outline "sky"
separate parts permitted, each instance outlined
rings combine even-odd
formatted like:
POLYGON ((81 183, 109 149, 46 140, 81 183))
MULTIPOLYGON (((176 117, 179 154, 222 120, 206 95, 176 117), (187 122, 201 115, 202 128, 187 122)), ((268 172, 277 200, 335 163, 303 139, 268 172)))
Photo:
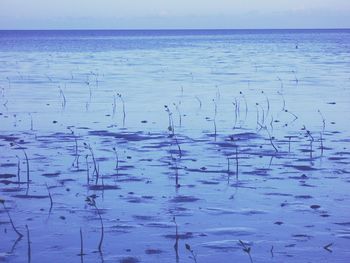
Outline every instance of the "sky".
POLYGON ((350 0, 215 0, 211 1, 207 0, 0 0, 0 29, 145 29, 188 28, 240 28, 244 29, 249 28, 350 28, 350 0))

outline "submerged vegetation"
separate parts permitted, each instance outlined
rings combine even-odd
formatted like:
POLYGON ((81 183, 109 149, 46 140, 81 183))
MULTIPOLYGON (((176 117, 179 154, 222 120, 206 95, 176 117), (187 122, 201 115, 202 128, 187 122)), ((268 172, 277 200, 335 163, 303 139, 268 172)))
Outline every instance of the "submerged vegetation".
MULTIPOLYGON (((331 90, 348 85, 348 72, 325 55, 318 58, 302 56, 297 52, 307 52, 300 41, 297 50, 281 35, 268 35, 273 44, 257 35, 253 36, 266 44, 259 46, 246 35, 247 46, 237 43, 234 35, 190 37, 185 44, 175 37, 108 40, 113 48, 107 52, 80 52, 76 50, 42 53, 34 58, 32 53, 0 54, 3 64, 0 73, 0 147, 0 227, 2 240, 0 258, 7 262, 51 261, 59 257, 62 262, 79 256, 81 262, 231 262, 302 262, 306 259, 324 262, 346 262, 349 235, 348 208, 348 188, 350 171, 349 128, 340 115, 349 111, 349 91, 344 88, 341 98, 331 90), (119 50, 112 45, 123 45, 124 41, 143 48, 119 50), (154 43, 155 39, 163 45, 160 49, 146 48, 149 41, 154 43), (328 71, 335 75, 324 76, 320 73, 328 71)), ((319 55, 319 47, 309 46, 317 50, 313 56, 319 55)))

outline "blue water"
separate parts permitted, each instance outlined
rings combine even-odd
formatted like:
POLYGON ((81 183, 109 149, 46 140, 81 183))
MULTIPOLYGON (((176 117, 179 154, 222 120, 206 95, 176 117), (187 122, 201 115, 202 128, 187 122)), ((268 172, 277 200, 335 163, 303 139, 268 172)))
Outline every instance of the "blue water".
POLYGON ((31 243, 31 262, 181 262, 194 262, 185 244, 190 244, 199 263, 224 262, 250 262, 249 256, 244 250, 240 240, 249 247, 253 262, 320 262, 349 263, 350 217, 350 152, 349 145, 350 127, 347 118, 350 112, 350 30, 330 30, 194 30, 56 31, 0 31, 0 194, 17 230, 25 236, 19 240, 3 207, 0 211, 0 262, 29 262, 27 224, 31 243), (102 250, 98 251, 101 230, 99 212, 104 226, 102 250), (85 255, 80 258, 80 228, 83 234, 85 255), (27 164, 24 152, 28 155, 30 182, 27 182, 27 164), (98 211, 86 198, 95 198, 98 211), (49 192, 53 201, 51 211, 49 192))
POLYGON ((66 52, 82 52, 86 51, 97 52, 119 50, 172 48, 182 46, 189 46, 194 47, 203 43, 213 41, 219 43, 226 42, 240 44, 289 44, 294 45, 298 43, 311 44, 323 43, 334 44, 343 48, 349 50, 350 36, 350 30, 346 29, 288 30, 281 30, 277 29, 275 30, 65 30, 11 31, 0 31, 0 51, 21 51, 66 52))

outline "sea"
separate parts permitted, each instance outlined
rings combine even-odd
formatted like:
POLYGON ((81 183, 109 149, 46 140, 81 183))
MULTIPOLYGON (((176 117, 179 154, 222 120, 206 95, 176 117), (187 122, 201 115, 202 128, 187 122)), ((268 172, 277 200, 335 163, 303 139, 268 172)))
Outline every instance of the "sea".
POLYGON ((0 262, 162 262, 192 262, 196 263, 225 262, 280 262, 289 263, 320 262, 345 263, 350 261, 350 124, 350 29, 322 29, 209 30, 0 30, 0 248, 0 262))

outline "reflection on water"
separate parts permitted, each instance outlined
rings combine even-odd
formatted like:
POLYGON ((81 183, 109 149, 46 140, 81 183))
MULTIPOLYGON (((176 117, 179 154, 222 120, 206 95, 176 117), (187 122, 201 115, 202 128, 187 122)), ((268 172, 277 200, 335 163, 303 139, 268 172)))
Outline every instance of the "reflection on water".
POLYGON ((345 118, 349 114, 350 30, 280 30, 204 31, 0 31, 0 195, 5 207, 0 213, 1 250, 0 259, 9 262, 69 261, 96 262, 226 262, 302 262, 308 261, 331 262, 348 262, 349 219, 349 125, 345 118))

